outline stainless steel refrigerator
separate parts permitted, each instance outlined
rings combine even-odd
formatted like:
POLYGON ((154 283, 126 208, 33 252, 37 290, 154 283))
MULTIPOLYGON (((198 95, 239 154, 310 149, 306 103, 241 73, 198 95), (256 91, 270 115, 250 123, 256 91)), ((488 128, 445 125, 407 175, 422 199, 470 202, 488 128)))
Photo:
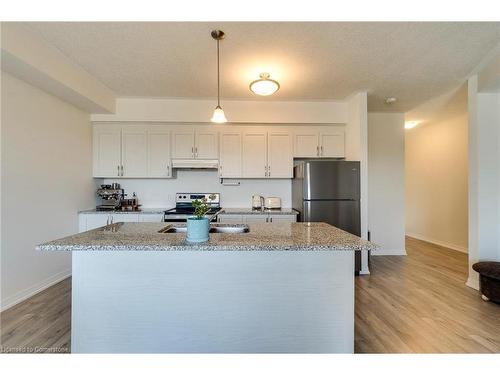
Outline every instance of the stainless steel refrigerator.
MULTIPOLYGON (((361 236, 360 213, 360 163, 356 161, 324 160, 308 160, 299 162, 294 169, 294 177, 292 181, 292 205, 299 213, 299 221, 306 222, 325 222, 355 235, 361 236)), ((358 250, 355 255, 355 272, 359 273, 361 266, 361 255, 358 250)))

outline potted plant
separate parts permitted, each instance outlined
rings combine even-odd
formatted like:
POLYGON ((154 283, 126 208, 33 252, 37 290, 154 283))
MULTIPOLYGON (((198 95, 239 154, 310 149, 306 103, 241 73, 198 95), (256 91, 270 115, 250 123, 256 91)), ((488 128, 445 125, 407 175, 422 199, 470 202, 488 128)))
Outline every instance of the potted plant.
POLYGON ((208 241, 209 237, 209 223, 208 219, 205 215, 208 210, 208 206, 207 201, 205 198, 201 200, 195 200, 191 203, 195 209, 194 216, 187 218, 187 241, 192 242, 203 242, 208 241))

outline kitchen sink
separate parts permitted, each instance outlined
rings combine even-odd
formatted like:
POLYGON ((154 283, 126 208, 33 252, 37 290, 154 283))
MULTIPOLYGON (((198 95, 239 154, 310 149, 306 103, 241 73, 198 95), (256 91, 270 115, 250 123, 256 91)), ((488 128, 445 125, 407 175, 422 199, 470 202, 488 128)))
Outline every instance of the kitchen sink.
MULTIPOLYGON (((209 230, 210 233, 225 233, 232 234, 241 233, 245 233, 249 232, 249 227, 245 224, 211 224, 209 230)), ((172 225, 170 224, 160 230, 159 229, 159 233, 187 233, 187 227, 185 226, 172 225)))

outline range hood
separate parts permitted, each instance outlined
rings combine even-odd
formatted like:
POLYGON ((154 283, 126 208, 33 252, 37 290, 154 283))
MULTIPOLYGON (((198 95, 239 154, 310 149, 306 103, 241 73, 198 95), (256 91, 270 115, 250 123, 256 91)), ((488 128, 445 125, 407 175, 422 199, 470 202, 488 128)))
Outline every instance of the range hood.
POLYGON ((172 168, 179 169, 218 169, 219 165, 219 160, 215 159, 172 159, 172 168))

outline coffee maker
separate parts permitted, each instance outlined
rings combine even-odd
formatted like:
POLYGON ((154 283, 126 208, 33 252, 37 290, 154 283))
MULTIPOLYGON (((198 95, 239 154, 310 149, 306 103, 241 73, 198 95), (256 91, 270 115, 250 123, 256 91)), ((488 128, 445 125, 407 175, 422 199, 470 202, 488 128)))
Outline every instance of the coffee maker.
POLYGON ((109 184, 102 185, 98 188, 96 193, 101 199, 101 204, 96 206, 96 210, 105 211, 115 210, 119 210, 124 199, 125 195, 123 190, 118 183, 115 183, 107 185, 109 184))

